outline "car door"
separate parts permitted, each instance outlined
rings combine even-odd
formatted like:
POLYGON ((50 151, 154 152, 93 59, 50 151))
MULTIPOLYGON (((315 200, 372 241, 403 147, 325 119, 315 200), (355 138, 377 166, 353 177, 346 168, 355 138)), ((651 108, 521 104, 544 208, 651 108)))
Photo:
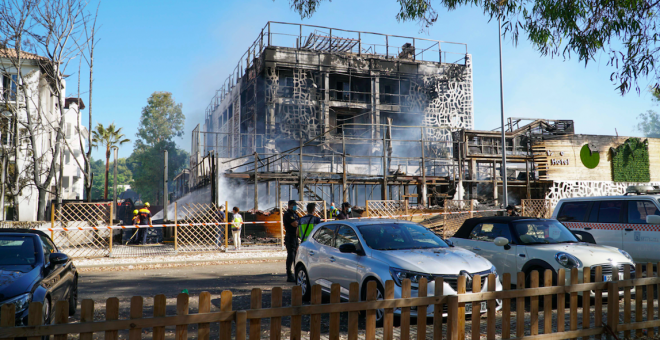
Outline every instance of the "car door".
POLYGON ((517 247, 512 241, 511 232, 507 223, 480 223, 475 226, 468 239, 460 240, 460 244, 465 244, 466 248, 487 259, 495 266, 500 277, 504 273, 509 273, 515 276, 516 270, 516 257, 517 247), (496 246, 493 241, 498 237, 503 237, 509 240, 509 247, 496 246))
POLYGON ((313 258, 313 265, 309 266, 308 271, 310 279, 310 284, 318 284, 327 289, 329 289, 332 283, 329 279, 331 270, 330 256, 335 254, 334 250, 335 232, 338 225, 326 225, 328 226, 323 226, 314 234, 313 238, 317 246, 317 250, 308 250, 310 259, 313 258))
POLYGON ((39 235, 39 242, 41 245, 43 251, 44 261, 44 277, 42 281, 42 284, 51 294, 53 301, 63 300, 67 298, 66 286, 64 283, 63 278, 65 275, 65 270, 64 265, 55 265, 50 263, 49 258, 49 254, 56 252, 56 248, 52 243, 47 241, 45 236, 39 235))
POLYGON ((357 282, 357 271, 361 256, 354 253, 343 253, 339 252, 339 247, 344 244, 351 243, 355 245, 359 249, 360 242, 356 232, 351 226, 345 225, 339 225, 336 234, 335 246, 330 255, 330 263, 329 280, 333 283, 339 283, 341 286, 341 294, 347 297, 349 292, 349 287, 352 282, 357 282))
POLYGON ((660 239, 657 226, 646 224, 646 216, 651 215, 660 215, 660 211, 652 200, 643 200, 633 200, 625 201, 626 215, 625 223, 623 226, 623 243, 622 248, 630 254, 636 262, 656 262, 660 261, 660 252, 657 250, 660 239))

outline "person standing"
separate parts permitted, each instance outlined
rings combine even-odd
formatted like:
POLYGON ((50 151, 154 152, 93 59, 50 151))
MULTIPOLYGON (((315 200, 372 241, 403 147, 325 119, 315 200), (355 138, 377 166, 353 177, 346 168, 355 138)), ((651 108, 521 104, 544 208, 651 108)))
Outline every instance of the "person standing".
MULTIPOLYGON (((134 239, 137 235, 138 239, 140 234, 138 227, 134 229, 132 234, 128 241, 127 240, 126 244, 132 243, 130 244, 137 244, 139 240, 135 239, 134 241, 134 239)), ((139 210, 135 209, 133 212, 132 224, 137 227, 140 223, 140 221, 139 210)))
POLYGON ((347 220, 351 217, 350 216, 352 209, 350 203, 346 202, 344 202, 343 204, 342 202, 341 210, 336 219, 339 220, 347 220))
POLYGON ((138 229, 138 241, 143 245, 147 244, 147 239, 148 229, 152 224, 152 216, 150 210, 147 208, 151 207, 147 201, 142 209, 139 210, 139 215, 140 225, 145 227, 138 229))
POLYGON ((511 205, 508 205, 506 208, 506 212, 507 216, 513 217, 518 216, 520 216, 516 210, 515 206, 511 205))
POLYGON ((321 219, 317 216, 314 215, 316 208, 316 203, 309 203, 307 206, 307 215, 299 219, 299 235, 300 243, 304 242, 308 237, 311 232, 316 225, 321 223, 321 219))
POLYGON ((333 201, 331 204, 329 214, 330 212, 330 219, 336 219, 339 213, 339 210, 335 207, 335 203, 333 201))
POLYGON ((224 223, 226 222, 226 218, 225 209, 224 205, 221 205, 216 212, 216 218, 219 224, 216 225, 216 231, 217 235, 216 244, 218 248, 222 248, 224 242, 223 237, 223 231, 225 230, 225 226, 224 223))
POLYGON ((294 263, 298 246, 298 228, 299 224, 298 217, 296 213, 297 208, 297 204, 295 200, 290 200, 288 203, 288 209, 283 215, 283 226, 285 230, 285 237, 284 241, 287 252, 286 264, 287 282, 296 282, 292 271, 292 267, 294 263))
POLYGON ((241 247, 241 231, 243 223, 242 217, 239 213, 239 208, 235 206, 232 210, 232 233, 235 249, 235 250, 239 250, 241 247))

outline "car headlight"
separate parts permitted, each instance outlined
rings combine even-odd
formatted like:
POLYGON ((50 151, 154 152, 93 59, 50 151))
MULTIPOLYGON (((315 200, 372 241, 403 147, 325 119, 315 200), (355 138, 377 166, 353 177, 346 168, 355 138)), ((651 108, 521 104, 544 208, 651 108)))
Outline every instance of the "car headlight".
POLYGON ((27 293, 2 302, 0 302, 0 306, 2 306, 8 304, 14 304, 15 306, 15 312, 18 313, 25 311, 28 308, 31 301, 31 293, 27 293))
POLYGON ((426 278, 429 282, 433 280, 433 276, 429 274, 414 272, 401 269, 395 268, 390 267, 390 272, 395 283, 400 287, 404 279, 409 279, 411 282, 411 288, 417 288, 419 282, 422 278, 426 278))
POLYGON ((619 249, 618 249, 621 254, 623 255, 629 260, 634 263, 632 256, 627 252, 623 250, 619 249))
POLYGON ((582 266, 582 262, 576 257, 570 254, 562 252, 558 252, 555 256, 556 261, 561 265, 564 267, 569 268, 581 268, 582 266))

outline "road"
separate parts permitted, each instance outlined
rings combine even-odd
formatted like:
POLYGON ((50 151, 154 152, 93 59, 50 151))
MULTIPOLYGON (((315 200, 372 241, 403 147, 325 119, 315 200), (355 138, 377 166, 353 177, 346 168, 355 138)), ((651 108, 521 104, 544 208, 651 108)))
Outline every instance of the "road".
POLYGON ((92 299, 96 301, 103 301, 110 297, 116 297, 122 300, 135 296, 152 297, 158 294, 164 294, 169 298, 174 298, 186 288, 191 296, 198 296, 201 291, 209 291, 214 297, 219 295, 223 290, 231 290, 235 296, 249 295, 252 288, 257 288, 270 291, 274 287, 290 288, 291 284, 286 282, 286 274, 284 261, 265 262, 203 266, 196 266, 143 270, 82 272, 79 279, 79 299, 92 299))

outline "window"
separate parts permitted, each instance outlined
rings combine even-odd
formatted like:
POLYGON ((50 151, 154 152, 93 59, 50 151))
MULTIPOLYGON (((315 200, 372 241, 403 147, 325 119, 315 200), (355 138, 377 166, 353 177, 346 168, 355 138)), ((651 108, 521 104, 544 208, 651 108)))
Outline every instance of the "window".
POLYGON ((44 257, 44 261, 47 265, 49 262, 49 255, 52 253, 56 252, 56 248, 48 238, 40 235, 40 237, 42 245, 44 257))
POLYGON ((314 240, 321 244, 332 247, 334 242, 335 234, 335 229, 334 225, 329 227, 322 227, 318 230, 314 236, 314 240))
POLYGON ((593 202, 590 214, 588 221, 591 222, 598 222, 598 214, 600 203, 601 202, 593 202))
POLYGON ((35 245, 32 237, 24 236, 2 236, 0 239, 0 265, 32 265, 36 263, 35 245))
POLYGON ((65 149, 64 152, 65 164, 69 164, 70 162, 70 151, 67 149, 65 149))
POLYGON ((415 249, 421 249, 444 248, 448 247, 446 243, 434 233, 421 225, 405 223, 389 223, 385 224, 374 224, 362 225, 358 227, 365 241, 369 247, 375 250, 392 250, 415 249))
POLYGON ((510 243, 512 240, 511 235, 508 224, 503 224, 499 223, 497 224, 483 223, 485 224, 480 224, 475 227, 469 237, 469 238, 474 240, 492 242, 498 237, 502 237, 506 238, 510 243))
POLYGON ((652 201, 628 201, 628 223, 639 224, 646 224, 646 217, 649 215, 660 215, 660 212, 652 201))
POLYGON ((603 223, 619 223, 620 221, 621 212, 623 205, 623 201, 600 201, 599 213, 598 222, 603 223))
POLYGON ((68 176, 64 176, 62 181, 62 185, 63 191, 68 192, 69 190, 69 182, 70 184, 69 178, 68 176))
POLYGON ((341 245, 351 243, 357 246, 359 244, 359 240, 355 232, 351 227, 345 226, 341 226, 337 232, 336 243, 335 247, 339 248, 341 245))
POLYGON ((522 245, 537 244, 547 244, 570 243, 578 242, 577 238, 573 235, 574 234, 559 222, 551 220, 541 221, 531 221, 514 222, 514 229, 522 245))
POLYGON ((562 206, 557 218, 557 220, 567 222, 580 222, 584 221, 585 217, 589 204, 589 202, 565 202, 562 206))
POLYGON ((3 98, 7 101, 14 101, 16 100, 17 90, 17 79, 18 81, 17 75, 11 75, 10 77, 4 76, 3 77, 3 98))
POLYGON ((72 135, 72 125, 71 123, 67 123, 66 130, 66 139, 71 139, 72 135))

